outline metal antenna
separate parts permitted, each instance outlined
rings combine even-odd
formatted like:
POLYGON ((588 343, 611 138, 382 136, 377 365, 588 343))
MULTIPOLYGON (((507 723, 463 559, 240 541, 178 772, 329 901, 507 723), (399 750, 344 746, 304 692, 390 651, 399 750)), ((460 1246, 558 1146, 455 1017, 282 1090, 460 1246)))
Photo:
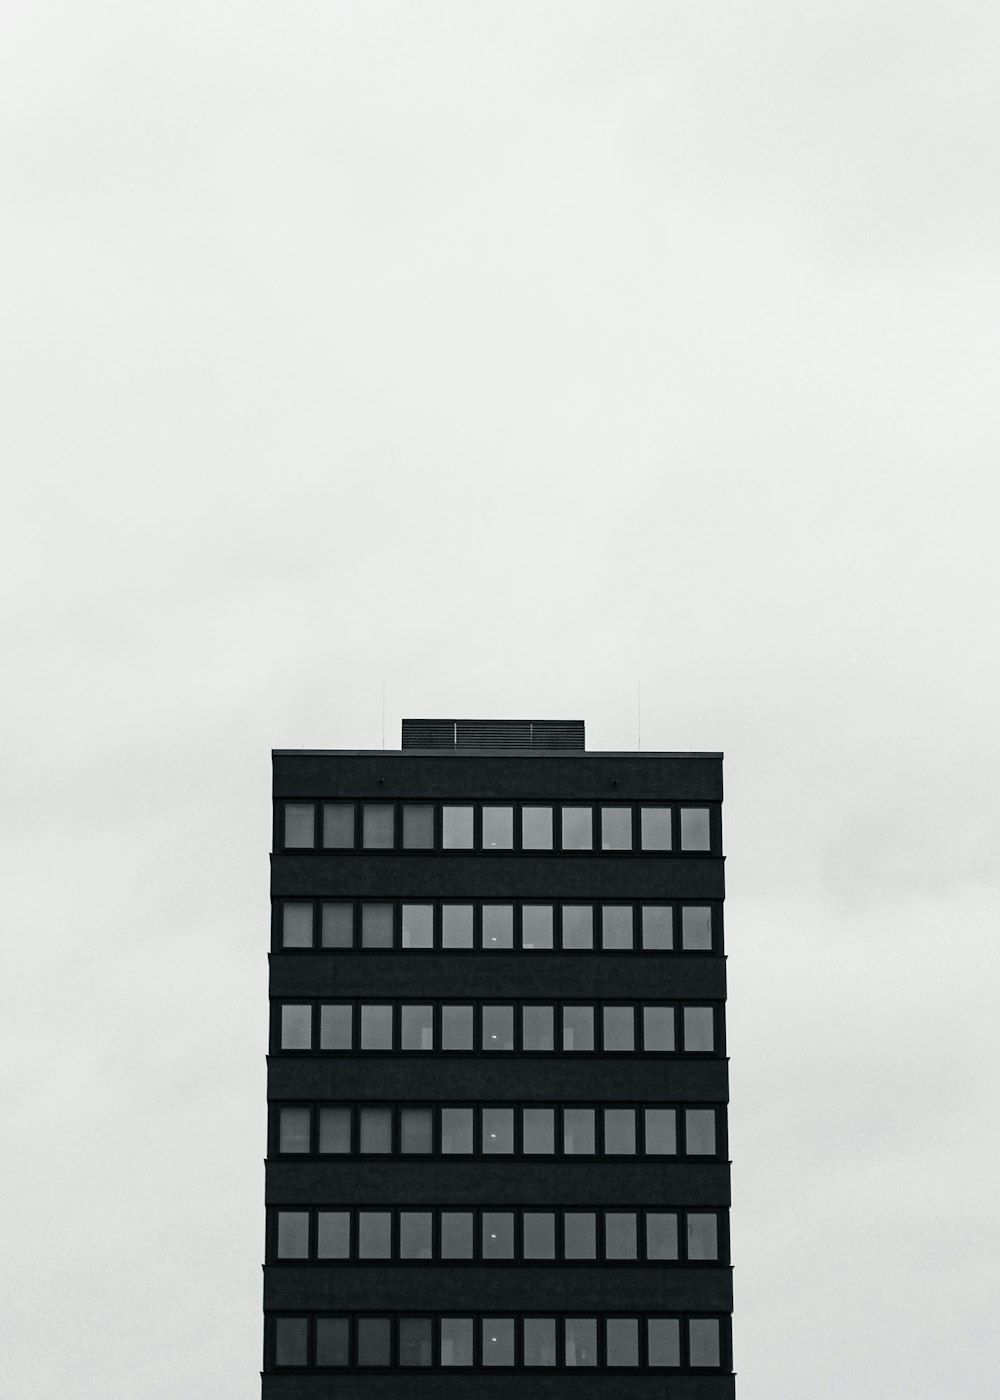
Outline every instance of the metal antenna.
POLYGON ((382 749, 385 750, 386 744, 386 683, 383 679, 382 686, 382 749))
POLYGON ((637 681, 637 739, 638 749, 640 752, 642 748, 641 737, 641 677, 637 681))

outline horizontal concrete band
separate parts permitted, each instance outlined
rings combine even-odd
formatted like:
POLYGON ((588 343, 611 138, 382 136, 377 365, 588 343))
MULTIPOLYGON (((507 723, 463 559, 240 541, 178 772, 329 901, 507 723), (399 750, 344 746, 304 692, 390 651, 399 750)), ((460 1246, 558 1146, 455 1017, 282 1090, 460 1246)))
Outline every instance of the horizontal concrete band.
POLYGON ((263 1375, 262 1400, 366 1400, 471 1400, 525 1400, 526 1394, 533 1400, 735 1400, 735 1377, 731 1375, 700 1375, 634 1374, 599 1375, 573 1372, 550 1375, 538 1371, 503 1374, 478 1373, 418 1375, 412 1372, 394 1375, 263 1375))

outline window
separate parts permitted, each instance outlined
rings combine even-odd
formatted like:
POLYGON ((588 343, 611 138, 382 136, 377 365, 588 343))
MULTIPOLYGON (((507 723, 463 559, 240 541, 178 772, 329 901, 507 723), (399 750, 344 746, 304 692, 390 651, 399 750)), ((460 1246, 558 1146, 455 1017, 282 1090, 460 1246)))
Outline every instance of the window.
POLYGON ((308 1108, 286 1107, 279 1111, 279 1152, 283 1154, 294 1153, 308 1153, 310 1149, 310 1112, 308 1108))
POLYGON ((509 904, 487 904, 482 907, 482 945, 484 950, 509 949, 513 948, 513 906, 509 904))
POLYGON ((555 1318, 525 1318, 523 1325, 524 1357, 524 1366, 556 1366, 556 1354, 555 1318))
POLYGON ((275 1366, 305 1366, 307 1361, 308 1320, 302 1317, 280 1317, 275 1320, 275 1366))
POLYGON ((441 1049, 454 1051, 471 1050, 473 1046, 473 1007, 469 1005, 446 1005, 441 1008, 442 1028, 441 1049))
POLYGON ((553 1108, 524 1108, 523 1113, 523 1151, 525 1155, 552 1155, 554 1151, 555 1129, 553 1108))
POLYGON ((320 1050, 350 1050, 353 1046, 353 1007, 347 1004, 327 1004, 320 1007, 320 1050))
POLYGON ((643 1024, 644 1046, 646 1051, 669 1052, 675 1050, 674 1020, 674 1011, 672 1007, 646 1006, 643 1010, 643 1024))
POLYGON ((523 1217, 523 1257, 527 1260, 555 1259, 555 1212, 525 1211, 523 1217))
POLYGON ((313 943, 313 911, 311 903, 285 902, 282 912, 282 947, 287 948, 311 948, 313 943))
POLYGON ((630 1006, 604 1006, 603 1011, 603 1049, 607 1052, 630 1052, 635 1050, 634 1027, 634 1009, 630 1006))
POLYGON ((392 804, 374 803, 364 803, 363 808, 362 824, 363 842, 364 849, 392 849, 395 841, 394 822, 394 809, 392 804))
POLYGON ((401 1009, 401 1050, 429 1051, 434 1049, 433 1020, 433 1005, 404 1005, 401 1009))
POLYGON ((365 1050, 391 1050, 393 1043, 393 1009, 391 1005, 362 1005, 360 1012, 361 1020, 360 1049, 365 1050))
POLYGON ((642 807, 640 815, 641 845, 644 850, 670 850, 672 845, 671 832, 671 809, 667 807, 642 807))
POLYGON ((607 1108, 604 1112, 604 1150, 607 1155, 636 1155, 636 1137, 635 1110, 631 1108, 607 1108))
POLYGON ((607 950, 631 950, 633 946, 633 919, 631 906, 617 905, 604 905, 601 912, 602 922, 602 949, 607 950))
POLYGON ((324 1107, 319 1110, 319 1153, 341 1154, 350 1153, 352 1149, 352 1134, 351 1111, 349 1107, 324 1107))
POLYGON ((491 806, 487 805, 482 807, 482 845, 484 849, 493 849, 510 850, 513 846, 513 808, 509 806, 491 806))
POLYGON ((610 1367, 624 1366, 633 1367, 639 1365, 639 1351, 638 1318, 608 1318, 606 1322, 606 1364, 610 1367))
POLYGON ((554 1047, 553 1008, 548 1006, 525 1005, 522 1009, 522 1048, 526 1051, 552 1051, 554 1047))
POLYGON ((359 1367, 372 1366, 389 1366, 391 1358, 390 1319, 383 1318, 359 1317, 357 1323, 357 1363, 359 1367))
POLYGON ((718 1320, 713 1318, 693 1319, 689 1320, 689 1359, 691 1367, 718 1367, 720 1363, 720 1340, 718 1320))
POLYGON ((514 1150, 513 1133, 513 1110, 508 1108, 483 1108, 482 1113, 482 1150, 485 1155, 511 1154, 514 1150))
POLYGON ((393 948, 393 906, 388 903, 364 902, 362 906, 362 947, 367 948, 393 948))
POLYGON ((441 1349, 441 1366, 471 1366, 473 1361, 473 1323, 471 1318, 454 1318, 442 1317, 440 1323, 441 1349))
POLYGON ((567 1367, 588 1366, 597 1366, 597 1329, 596 1320, 591 1318, 567 1318, 565 1322, 565 1363, 567 1367))
POLYGON ((306 1259, 309 1255, 309 1212, 299 1211, 279 1211, 277 1219, 277 1254, 279 1259, 306 1259))
POLYGON ((514 1322, 512 1318, 488 1318, 483 1318, 482 1327, 483 1348, 482 1361, 483 1366, 512 1366, 514 1362, 514 1322))
POLYGON ((473 1255, 473 1216, 471 1211, 445 1211, 441 1215, 441 1259, 471 1259, 473 1255))
POLYGON ((636 1216, 634 1212, 609 1212, 605 1216, 605 1257, 609 1260, 621 1260, 636 1261, 638 1246, 636 1216))
POLYGON ((647 1108, 645 1112, 645 1147, 647 1155, 676 1155, 677 1150, 676 1131, 676 1110, 647 1108))
POLYGON ((316 1319, 316 1366, 327 1366, 346 1367, 349 1363, 349 1320, 345 1317, 325 1317, 316 1319))
POLYGON ((432 1214, 428 1211, 409 1211, 405 1210, 400 1213, 400 1258, 429 1260, 433 1257, 432 1240, 432 1214))
POLYGON ((669 906, 657 905, 643 905, 642 910, 642 940, 644 950, 670 950, 673 946, 673 911, 669 906))
POLYGON ((553 809, 549 806, 524 806, 522 810, 522 850, 551 850, 553 845, 553 809))
POLYGON ((326 803, 323 807, 323 847, 329 849, 353 848, 355 844, 355 808, 353 803, 326 803))
POLYGON ((445 805, 442 809, 442 845, 444 849, 471 849, 473 845, 473 820, 474 810, 472 806, 445 805))
POLYGON ((284 844, 286 848, 312 848, 315 843, 315 816, 313 804, 286 803, 284 814, 284 844))
POLYGON ((509 1051, 513 1049, 513 1005, 503 1006, 484 1006, 482 1010, 482 1049, 487 1050, 509 1051))
POLYGON ((680 1332, 678 1319, 652 1318, 648 1320, 648 1359, 650 1366, 661 1367, 678 1367, 680 1363, 680 1332))
POLYGON ((592 809, 587 807, 563 806, 561 814, 562 822, 562 850, 567 851, 591 850, 593 846, 593 818, 592 809))
POLYGON ((698 950, 711 951, 713 945, 712 934, 711 906, 684 906, 681 911, 682 945, 685 951, 694 951, 698 950))
POLYGON ((716 1118, 714 1109, 686 1109, 685 1116, 686 1151, 688 1155, 714 1155, 716 1151, 716 1118))
POLYGON ((359 1118, 359 1146, 361 1154, 386 1154, 392 1152, 392 1110, 387 1107, 361 1107, 359 1118))
POLYGON ((564 905, 562 912, 562 949, 567 950, 588 950, 593 948, 593 910, 591 906, 583 905, 564 905))
POLYGON ((512 1212, 484 1211, 482 1217, 482 1259, 487 1260, 508 1260, 514 1258, 514 1218, 512 1212))
POLYGON ((689 1212, 687 1218, 687 1258, 692 1261, 713 1261, 718 1259, 718 1229, 717 1218, 714 1213, 703 1213, 689 1212))
POLYGON ((399 1364, 403 1367, 415 1367, 430 1366, 432 1362, 432 1323, 430 1318, 401 1318, 399 1324, 399 1364))
POLYGON ((608 851, 626 851, 632 849, 632 813, 629 807, 601 807, 601 818, 602 849, 608 851))
POLYGON ((403 948, 433 948, 433 906, 429 904, 412 904, 404 903, 402 907, 401 922, 401 942, 403 948))
POLYGON ((595 1151, 595 1110, 588 1108, 566 1108, 563 1113, 563 1150, 566 1155, 593 1155, 595 1151))
POLYGON ((646 1214, 646 1252, 648 1260, 678 1260, 678 1228, 676 1212, 651 1212, 646 1214))
POLYGON ((569 1260, 596 1259, 596 1217, 594 1212, 581 1212, 567 1211, 564 1216, 564 1259, 569 1260))
POLYGON ((343 902, 322 904, 321 927, 321 940, 323 948, 351 948, 353 944, 353 932, 354 914, 353 905, 343 902))
POLYGON ((443 1155, 467 1155, 473 1152, 473 1110, 469 1108, 444 1108, 441 1113, 442 1135, 441 1151, 443 1155))
POLYGON ((562 1047, 564 1051, 594 1051, 594 1008, 590 1006, 563 1006, 563 1043, 562 1047))
POLYGON ((526 950, 551 950, 554 944, 553 933, 553 905, 523 905, 522 910, 522 947, 526 950))
POLYGON ((712 1007, 696 1006, 685 1006, 683 1012, 684 1050, 690 1052, 711 1052, 714 1048, 714 1013, 712 1007))
POLYGON ((321 1259, 346 1259, 350 1257, 350 1214, 346 1211, 319 1211, 317 1218, 317 1257, 321 1259))
POLYGON ((433 1149, 433 1110, 428 1107, 415 1107, 407 1106, 400 1109, 400 1151, 405 1154, 424 1154, 431 1153, 433 1149))
POLYGON ((360 1211, 358 1218, 358 1251, 360 1259, 388 1259, 392 1257, 391 1240, 391 1213, 383 1211, 378 1212, 360 1211))
POLYGON ((447 904, 442 906, 442 945, 444 949, 461 948, 473 948, 473 906, 469 904, 447 904))
POLYGON ((710 812, 708 808, 700 807, 682 808, 680 810, 681 849, 685 851, 710 851, 710 812))
POLYGON ((286 1004, 281 1007, 281 1023, 280 1044, 281 1050, 307 1050, 311 1048, 312 1038, 312 1007, 307 1005, 286 1004))
POLYGON ((428 849, 434 846, 434 809, 431 803, 404 803, 402 809, 403 835, 403 849, 428 849))

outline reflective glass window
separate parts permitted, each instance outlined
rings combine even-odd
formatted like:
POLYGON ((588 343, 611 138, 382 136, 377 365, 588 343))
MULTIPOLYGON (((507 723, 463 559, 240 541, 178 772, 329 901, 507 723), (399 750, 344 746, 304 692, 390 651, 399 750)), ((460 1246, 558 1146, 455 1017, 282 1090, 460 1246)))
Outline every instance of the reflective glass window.
POLYGON ((473 1255, 473 1216, 471 1211, 452 1211, 446 1210, 441 1212, 441 1259, 471 1259, 473 1255))
POLYGON ((317 1219, 317 1257, 321 1259, 350 1258, 350 1213, 346 1211, 319 1211, 317 1219))
POLYGON ((432 1237, 432 1214, 428 1211, 409 1211, 405 1210, 400 1213, 400 1258, 430 1260, 433 1254, 432 1237))
POLYGON ((314 814, 314 807, 312 803, 305 804, 289 803, 285 805, 284 844, 286 848, 313 848, 315 839, 314 832, 315 819, 314 814))
POLYGON ((362 1107, 360 1111, 359 1138, 360 1153, 368 1154, 386 1154, 392 1152, 392 1110, 387 1107, 362 1107))
POLYGON ((353 1043, 353 1007, 348 1004, 327 1004, 320 1007, 320 1050, 351 1050, 353 1043))
POLYGON ((631 950, 633 946, 633 912, 631 906, 619 905, 604 905, 601 910, 602 928, 602 948, 609 951, 616 950, 631 950))
POLYGON ((634 1008, 630 1006, 605 1006, 603 1010, 603 1049, 607 1052, 632 1052, 635 1048, 634 1021, 634 1008))
POLYGON ((523 1257, 530 1260, 541 1259, 553 1259, 555 1255, 555 1216, 553 1212, 525 1211, 523 1217, 523 1257))
POLYGON ((391 948, 393 944, 393 905, 386 903, 364 902, 362 906, 362 947, 367 948, 391 948))
POLYGON ((645 1109, 645 1150, 647 1155, 675 1155, 677 1151, 676 1128, 676 1109, 645 1109))
POLYGON ((686 1109, 685 1114, 685 1127, 686 1151, 688 1155, 714 1155, 716 1151, 716 1117, 714 1109, 686 1109))
POLYGON ((565 806, 561 810, 562 849, 566 851, 575 850, 591 850, 593 846, 593 815, 591 807, 565 806))
POLYGON ((403 903, 401 913, 401 945, 404 949, 411 948, 419 948, 424 949, 433 947, 433 906, 429 904, 415 904, 403 903))
POLYGON ((289 1107, 280 1109, 279 1118, 279 1153, 308 1153, 310 1149, 310 1112, 308 1108, 289 1107))
POLYGON ((646 1216, 646 1255, 649 1260, 678 1260, 678 1224, 676 1212, 654 1212, 650 1211, 646 1216))
POLYGON ((523 1325, 524 1364, 529 1367, 556 1366, 556 1326, 554 1318, 525 1318, 523 1325))
POLYGON ((591 950, 594 945, 593 918, 593 908, 588 905, 564 905, 562 911, 562 949, 567 950, 591 950))
POLYGON ((434 812, 433 805, 428 803, 404 803, 402 809, 403 835, 403 849, 428 849, 434 846, 434 812))
POLYGON ((281 1007, 280 1026, 281 1024, 280 1040, 281 1050, 307 1050, 311 1048, 312 1040, 312 1006, 295 1004, 286 1004, 281 1007))
POLYGON ((644 950, 670 950, 673 946, 673 912, 671 907, 662 905, 643 905, 642 910, 642 941, 644 950))
POLYGON ((673 1051, 675 1047, 674 1020, 674 1011, 673 1007, 647 1006, 643 1008, 643 1022, 644 1048, 648 1051, 673 1051))
POLYGON ((482 1049, 487 1050, 495 1050, 508 1051, 513 1049, 513 1018, 514 1010, 512 1005, 500 1006, 486 1006, 482 1007, 482 1049))
POLYGON ((572 1006, 568 1005, 563 1007, 562 1019, 563 1024, 562 1047, 564 1051, 592 1051, 594 1047, 594 1008, 590 1006, 572 1006))
POLYGON ((671 833, 671 811, 669 807, 643 807, 640 814, 641 842, 643 850, 670 850, 672 842, 671 833))
POLYGON ((524 1005, 522 1009, 522 1048, 526 1051, 550 1051, 554 1049, 553 1006, 524 1005))
POLYGON ((639 1364, 639 1326, 637 1318, 608 1318, 606 1322, 606 1364, 610 1367, 633 1367, 639 1364))
POLYGON ((323 807, 323 847, 329 849, 353 848, 355 844, 355 803, 326 803, 323 807))
POLYGON ((460 1318, 442 1317, 440 1323, 441 1351, 441 1366, 471 1367, 473 1360, 473 1322, 471 1318, 460 1318))
POLYGON ((597 1365, 597 1324, 594 1318, 567 1318, 565 1322, 565 1363, 567 1367, 588 1367, 597 1365))
POLYGON ((391 1345, 390 1318, 359 1317, 357 1321, 357 1363, 359 1367, 372 1366, 389 1366, 391 1359, 391 1345))
POLYGON ((349 1319, 345 1317, 321 1317, 316 1320, 316 1366, 346 1367, 349 1363, 349 1319))
POLYGON ((482 809, 482 824, 483 830, 482 843, 483 849, 492 849, 511 850, 513 845, 513 808, 509 806, 484 805, 482 809))
POLYGON ((407 1154, 427 1154, 433 1151, 433 1110, 429 1107, 421 1107, 407 1106, 400 1109, 400 1152, 407 1154))
POLYGON ((650 1318, 648 1322, 648 1365, 655 1367, 678 1367, 680 1363, 680 1339, 679 1320, 674 1318, 650 1318))
POLYGON ((685 851, 710 851, 710 816, 708 808, 680 808, 681 849, 685 851))
POLYGON ((482 1149, 485 1155, 511 1154, 514 1150, 513 1131, 513 1110, 506 1108, 483 1108, 482 1113, 482 1149))
POLYGON ((596 1216, 594 1212, 567 1211, 564 1215, 564 1257, 569 1260, 595 1259, 597 1254, 596 1216))
POLYGON ((632 849, 632 813, 630 808, 617 806, 601 808, 601 842, 603 850, 619 850, 623 851, 632 849))
POLYGON ((360 1211, 358 1217, 358 1254, 360 1259, 391 1259, 391 1213, 384 1211, 360 1211))
POLYGON ((590 1108, 566 1108, 563 1113, 563 1150, 566 1155, 593 1155, 595 1151, 595 1110, 590 1108))
POLYGON ((555 1127, 554 1120, 554 1108, 525 1108, 523 1112, 523 1152, 527 1155, 552 1155, 555 1149, 554 1140, 555 1127))
POLYGON ((683 906, 681 912, 682 946, 687 951, 711 951, 713 945, 712 932, 712 911, 710 906, 683 906))
POLYGON ((463 948, 473 948, 473 906, 469 904, 444 904, 442 908, 442 947, 446 949, 463 948))
POLYGON ((392 804, 374 803, 364 803, 363 807, 362 828, 363 846, 367 849, 392 849, 395 839, 394 824, 394 809, 392 804))
POLYGON ((549 806, 523 806, 522 811, 522 850, 551 850, 553 845, 553 809, 549 806))
POLYGON ((442 1135, 441 1150, 443 1155, 467 1155, 473 1152, 473 1110, 469 1108, 444 1108, 441 1112, 441 1131, 442 1135))
POLYGON ((514 1258, 514 1218, 512 1212, 484 1211, 482 1215, 482 1258, 490 1260, 514 1258))
POLYGON ((552 905, 527 904, 522 907, 522 947, 526 950, 551 950, 554 945, 553 932, 554 922, 552 905))
POLYGON ((305 1366, 307 1359, 308 1319, 301 1317, 280 1317, 275 1320, 275 1366, 305 1366))
POLYGON ((400 1046, 401 1050, 422 1051, 434 1050, 433 1031, 433 1006, 429 1004, 401 1006, 401 1027, 400 1046))
POLYGON ((313 908, 310 903, 296 902, 285 902, 282 912, 282 947, 287 948, 311 948, 313 941, 313 908))
POLYGON ((610 1155, 634 1155, 636 1151, 636 1135, 635 1110, 631 1108, 606 1108, 604 1112, 604 1152, 610 1155))
POLYGON ((352 1149, 352 1129, 351 1108, 346 1107, 325 1107, 319 1109, 319 1153, 332 1153, 341 1154, 350 1153, 352 1149))
POLYGON ((338 947, 349 948, 353 946, 354 909, 352 904, 345 902, 323 903, 321 915, 321 940, 323 948, 333 948, 338 947))
POLYGON ((712 1007, 696 1006, 688 1006, 683 1009, 684 1050, 690 1052, 711 1052, 714 1048, 714 1013, 712 1007))
POLYGON ((635 1212, 616 1212, 608 1211, 605 1215, 605 1257, 610 1260, 635 1260, 638 1256, 637 1221, 635 1212))
POLYGON ((513 906, 509 904, 487 904, 482 907, 482 945, 484 950, 509 949, 513 948, 513 906))
POLYGON ((473 828, 474 810, 471 805, 444 805, 442 811, 442 844, 444 849, 471 849, 473 845, 473 828))
POLYGON ((711 1261, 718 1259, 718 1227, 717 1216, 713 1213, 689 1212, 687 1218, 687 1258, 693 1261, 711 1261))
POLYGON ((432 1320, 428 1318, 401 1318, 399 1322, 399 1366, 404 1367, 423 1367, 432 1365, 432 1320))
POLYGON ((309 1254, 309 1216, 307 1211, 279 1211, 277 1221, 277 1256, 281 1259, 307 1259, 309 1254))
POLYGON ((441 1049, 455 1051, 473 1049, 473 1007, 469 1005, 444 1005, 441 1010, 442 1024, 441 1049))
POLYGON ((689 1363, 691 1367, 718 1367, 720 1363, 720 1336, 718 1320, 713 1318, 692 1318, 689 1322, 689 1363))
POLYGON ((367 1004, 360 1007, 360 1049, 365 1050, 390 1050, 393 1046, 393 1006, 383 1004, 367 1004))
POLYGON ((482 1321, 482 1365, 487 1366, 514 1366, 514 1318, 485 1317, 482 1321))

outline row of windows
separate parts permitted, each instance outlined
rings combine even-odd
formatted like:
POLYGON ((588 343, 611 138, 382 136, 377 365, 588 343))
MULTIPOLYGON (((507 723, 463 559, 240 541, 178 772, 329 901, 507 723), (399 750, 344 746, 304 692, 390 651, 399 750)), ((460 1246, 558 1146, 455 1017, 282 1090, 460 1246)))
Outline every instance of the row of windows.
POLYGON ((572 1262, 585 1261, 607 1263, 719 1262, 720 1254, 720 1213, 700 1210, 532 1209, 364 1209, 274 1210, 270 1218, 269 1258, 278 1261, 401 1261, 495 1263, 572 1262))
POLYGON ((310 901, 286 899, 279 907, 276 940, 283 949, 364 949, 522 951, 630 951, 640 945, 643 951, 713 951, 713 906, 663 903, 511 902, 310 901))
POLYGON ((273 1148, 280 1154, 364 1155, 545 1156, 629 1156, 714 1157, 722 1152, 716 1107, 614 1106, 443 1106, 381 1105, 279 1105, 273 1148))
POLYGON ((271 1363, 274 1367, 387 1368, 443 1367, 482 1368, 501 1367, 717 1369, 722 1365, 722 1318, 716 1317, 642 1316, 270 1316, 271 1363))
POLYGON ((519 803, 349 802, 288 802, 284 803, 283 849, 443 850, 605 852, 652 851, 706 852, 712 850, 711 809, 707 806, 552 804, 519 803))
POLYGON ((297 1002, 275 1003, 274 1042, 281 1051, 515 1052, 612 1053, 643 1052, 713 1053, 716 1046, 716 1007, 712 1005, 635 1004, 525 1003, 297 1002))

